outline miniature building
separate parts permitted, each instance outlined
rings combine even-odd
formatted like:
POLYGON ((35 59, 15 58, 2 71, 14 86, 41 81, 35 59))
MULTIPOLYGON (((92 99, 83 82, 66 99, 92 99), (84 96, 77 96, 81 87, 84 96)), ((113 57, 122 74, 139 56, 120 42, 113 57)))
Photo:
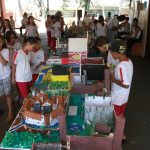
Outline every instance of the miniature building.
POLYGON ((59 122, 58 121, 57 117, 58 115, 62 115, 64 112, 64 98, 61 96, 57 97, 57 101, 56 102, 56 97, 53 97, 53 100, 47 99, 43 99, 48 97, 43 95, 43 97, 40 95, 36 96, 34 97, 36 98, 26 98, 24 102, 23 109, 24 107, 24 112, 22 114, 26 124, 32 124, 30 125, 41 126, 43 125, 48 126, 52 126, 59 122))

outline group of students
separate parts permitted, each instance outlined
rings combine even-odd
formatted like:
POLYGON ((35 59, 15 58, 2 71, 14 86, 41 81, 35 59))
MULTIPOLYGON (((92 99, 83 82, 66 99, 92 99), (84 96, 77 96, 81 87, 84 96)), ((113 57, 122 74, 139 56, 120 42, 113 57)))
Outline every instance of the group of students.
POLYGON ((25 30, 24 36, 27 37, 31 37, 29 36, 35 37, 39 37, 38 28, 35 22, 35 20, 39 21, 41 21, 37 19, 32 16, 27 16, 29 15, 25 12, 23 15, 23 19, 21 21, 22 26, 20 28, 20 36, 22 36, 23 35, 22 30, 25 29, 25 30))
MULTIPOLYGON (((107 38, 109 42, 110 42, 115 39, 118 38, 122 40, 127 43, 127 49, 128 53, 131 53, 132 46, 133 44, 141 41, 142 35, 142 30, 139 25, 138 22, 138 18, 135 18, 133 19, 131 24, 130 25, 129 18, 128 16, 122 15, 118 16, 118 15, 111 16, 111 12, 108 12, 108 16, 104 19, 105 18, 101 15, 97 18, 99 19, 95 19, 94 14, 93 16, 90 20, 85 19, 87 18, 83 19, 83 23, 87 26, 83 28, 87 30, 85 31, 90 31, 93 33, 94 37, 94 39, 98 38, 99 36, 103 36, 107 38)), ((72 28, 76 29, 80 24, 76 26, 75 24, 72 24, 72 28)), ((83 26, 82 23, 81 26, 83 26)), ((73 30, 76 31, 78 30, 73 30)))
POLYGON ((15 45, 11 47, 8 47, 12 44, 16 42, 16 37, 14 32, 10 31, 6 32, 7 37, 6 41, 3 36, 1 34, 0 37, 0 87, 0 96, 1 96, 5 95, 6 97, 8 108, 8 115, 6 120, 9 121, 13 119, 13 107, 11 93, 11 89, 12 85, 16 85, 18 90, 18 92, 23 99, 28 96, 29 92, 30 92, 30 88, 33 84, 37 78, 40 71, 40 69, 41 65, 45 62, 44 53, 44 52, 41 48, 41 42, 40 38, 36 37, 31 37, 25 38, 22 45, 18 49, 14 49, 15 45), (7 42, 8 39, 9 42, 7 42))
MULTIPOLYGON (((28 96, 30 88, 36 80, 38 75, 40 71, 40 66, 45 63, 44 51, 41 48, 41 41, 37 33, 37 30, 35 30, 34 34, 28 34, 27 38, 24 39, 23 44, 18 40, 17 35, 13 30, 8 30, 5 27, 5 34, 0 36, 0 96, 5 95, 7 100, 8 108, 8 114, 7 121, 13 120, 13 109, 12 98, 10 94, 12 84, 18 85, 17 86, 20 94, 23 99, 28 96)), ((126 52, 126 47, 122 41, 113 39, 109 43, 106 47, 108 41, 106 36, 99 36, 96 40, 96 46, 102 57, 104 57, 105 61, 110 64, 113 64, 115 67, 113 71, 111 71, 111 94, 112 102, 116 115, 124 115, 127 104, 128 99, 132 80, 133 72, 133 65, 131 60, 127 57, 126 52)), ((48 43, 51 48, 55 47, 56 38, 60 36, 62 30, 63 22, 61 26, 60 19, 53 16, 48 16, 47 21, 46 19, 45 25, 47 29, 48 43)), ((29 16, 28 20, 29 24, 29 31, 35 27, 34 22, 34 18, 29 16)))

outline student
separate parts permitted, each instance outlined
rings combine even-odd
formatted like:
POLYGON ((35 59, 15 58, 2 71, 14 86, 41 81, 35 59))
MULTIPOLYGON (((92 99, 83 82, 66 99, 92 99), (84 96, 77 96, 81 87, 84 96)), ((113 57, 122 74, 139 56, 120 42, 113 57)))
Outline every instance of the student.
POLYGON ((108 45, 106 38, 107 37, 101 36, 97 38, 96 41, 96 46, 99 53, 99 56, 103 57, 105 62, 106 63, 110 65, 116 66, 119 62, 119 59, 114 59, 111 54, 109 50, 108 51, 108 47, 109 43, 108 45))
POLYGON ((31 53, 31 59, 30 64, 31 62, 32 77, 32 84, 34 84, 38 76, 41 71, 41 65, 43 65, 45 61, 44 56, 44 52, 41 48, 41 40, 42 39, 38 38, 37 37, 38 43, 36 47, 31 53))
POLYGON ((96 35, 97 37, 102 36, 108 37, 107 36, 107 27, 105 22, 104 21, 103 15, 102 17, 100 14, 98 22, 96 26, 96 35))
POLYGON ((18 39, 17 41, 17 36, 15 32, 13 31, 8 31, 6 34, 6 43, 9 50, 9 59, 10 57, 9 62, 10 67, 12 67, 13 56, 15 52, 16 51, 21 49, 22 47, 22 45, 20 41, 18 39))
POLYGON ((2 36, 0 34, 0 96, 1 96, 5 95, 6 97, 8 108, 8 115, 6 121, 11 121, 13 118, 13 114, 12 99, 10 95, 11 83, 11 72, 10 68, 8 64, 9 60, 9 51, 6 47, 4 43, 4 40, 2 36))
POLYGON ((11 26, 9 19, 4 19, 2 23, 0 34, 4 36, 4 38, 8 30, 9 31, 14 31, 12 27, 11 26))
POLYGON ((45 25, 47 32, 48 48, 50 49, 51 47, 51 16, 49 15, 47 15, 47 20, 45 21, 45 25))
POLYGON ((108 12, 108 15, 105 19, 106 25, 108 23, 111 18, 111 12, 108 12))
POLYGON ((10 15, 10 23, 12 28, 14 29, 15 27, 15 22, 12 15, 11 17, 10 15))
POLYGON ((23 15, 23 19, 21 21, 22 26, 20 28, 20 36, 22 36, 22 29, 26 29, 26 26, 28 22, 28 14, 25 12, 23 15))
POLYGON ((26 28, 26 31, 24 35, 27 37, 39 37, 39 32, 38 34, 37 26, 34 21, 34 17, 33 16, 29 16, 28 21, 26 28))
MULTIPOLYGON (((11 68, 12 70, 13 58, 14 53, 22 48, 22 43, 21 43, 19 39, 18 41, 17 34, 13 31, 7 31, 6 36, 6 41, 7 47, 9 50, 9 65, 11 68)), ((16 101, 20 99, 20 97, 18 89, 16 85, 11 85, 11 89, 14 89, 12 90, 11 90, 11 94, 13 98, 13 100, 17 100, 16 101)))
POLYGON ((24 38, 23 44, 23 48, 18 51, 15 52, 13 59, 12 77, 12 83, 14 84, 16 83, 20 92, 20 93, 22 97, 23 98, 27 97, 29 93, 29 89, 31 85, 32 78, 32 74, 31 70, 30 65, 31 56, 29 52, 33 51, 35 49, 38 42, 37 43, 37 38, 33 37, 29 37, 25 39, 24 38))
POLYGON ((112 42, 109 48, 114 59, 119 59, 119 64, 115 67, 114 72, 111 73, 111 83, 112 81, 111 90, 111 95, 112 103, 114 106, 114 110, 117 116, 124 116, 125 111, 127 104, 130 91, 132 79, 133 73, 133 65, 131 60, 126 56, 125 52, 126 50, 124 46, 123 46, 121 41, 117 40, 113 41, 112 42))

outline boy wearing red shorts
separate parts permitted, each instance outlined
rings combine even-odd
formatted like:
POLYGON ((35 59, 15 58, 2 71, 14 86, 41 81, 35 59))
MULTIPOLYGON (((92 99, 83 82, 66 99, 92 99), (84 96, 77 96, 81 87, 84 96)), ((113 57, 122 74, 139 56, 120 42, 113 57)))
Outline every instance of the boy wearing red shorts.
POLYGON ((20 93, 22 97, 23 98, 27 97, 29 93, 29 90, 31 86, 32 76, 31 68, 30 67, 30 63, 31 57, 30 52, 34 49, 35 49, 38 42, 36 37, 28 37, 28 38, 24 40, 22 49, 15 52, 14 55, 13 61, 12 76, 12 83, 14 84, 16 83, 19 89, 20 93))
POLYGON ((112 103, 114 106, 114 108, 116 115, 124 115, 130 91, 131 84, 133 72, 133 65, 131 60, 126 56, 125 51, 125 47, 120 40, 113 40, 109 47, 111 53, 114 59, 119 59, 119 63, 116 66, 113 73, 111 75, 112 86, 111 87, 111 93, 112 103))
MULTIPOLYGON (((111 88, 111 95, 112 103, 114 106, 114 110, 117 116, 124 116, 125 111, 127 104, 128 98, 129 96, 132 79, 133 73, 133 65, 131 60, 126 56, 125 51, 126 53, 126 48, 120 40, 115 40, 113 41, 112 41, 109 47, 109 49, 111 53, 113 58, 115 59, 119 59, 119 62, 116 66, 114 70, 115 71, 111 73, 111 79, 112 83, 111 88)), ((123 138, 124 140, 125 138, 125 134, 123 138)))

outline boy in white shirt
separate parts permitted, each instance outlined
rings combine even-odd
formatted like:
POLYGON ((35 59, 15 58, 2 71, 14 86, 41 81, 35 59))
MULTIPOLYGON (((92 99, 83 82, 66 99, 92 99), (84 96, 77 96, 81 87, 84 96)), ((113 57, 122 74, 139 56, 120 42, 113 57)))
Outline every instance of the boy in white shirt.
MULTIPOLYGON (((114 106, 114 110, 116 115, 119 116, 124 116, 125 111, 127 104, 130 91, 132 79, 133 73, 133 65, 131 60, 127 57, 125 53, 126 52, 126 48, 127 47, 123 46, 122 42, 118 40, 113 40, 109 48, 114 59, 119 59, 120 62, 117 65, 114 70, 114 72, 111 72, 111 79, 112 83, 111 88, 111 97, 112 103, 114 106)), ((126 139, 125 134, 124 135, 122 139, 124 140, 126 139)))
POLYGON ((119 59, 119 62, 115 68, 111 75, 112 86, 111 87, 111 93, 112 103, 114 106, 114 108, 116 115, 124 115, 130 91, 131 84, 132 80, 133 72, 133 65, 131 60, 127 57, 125 53, 126 49, 125 46, 123 46, 122 42, 118 40, 114 40, 110 45, 109 49, 114 59, 119 59))
POLYGON ((19 89, 21 96, 24 98, 28 96, 30 87, 31 87, 32 76, 31 67, 30 69, 30 64, 31 56, 29 52, 30 52, 34 49, 35 49, 38 42, 36 37, 29 37, 24 40, 22 49, 18 51, 15 52, 13 60, 12 77, 12 83, 15 84, 16 82, 19 89))
POLYGON ((31 53, 31 61, 30 61, 32 73, 32 84, 33 82, 33 85, 36 80, 38 76, 41 71, 41 64, 42 66, 45 62, 44 56, 44 52, 41 48, 41 40, 42 39, 38 38, 37 37, 38 43, 36 47, 31 53))

